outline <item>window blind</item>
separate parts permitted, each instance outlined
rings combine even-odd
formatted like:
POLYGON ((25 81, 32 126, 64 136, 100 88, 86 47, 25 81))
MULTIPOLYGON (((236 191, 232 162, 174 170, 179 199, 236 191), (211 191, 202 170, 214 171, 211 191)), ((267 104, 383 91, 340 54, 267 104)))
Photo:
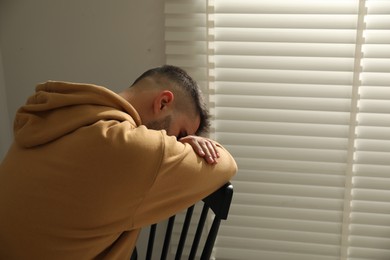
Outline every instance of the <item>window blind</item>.
POLYGON ((367 0, 362 11, 364 22, 362 26, 361 57, 359 76, 357 123, 355 134, 355 152, 353 156, 350 218, 347 256, 351 259, 390 259, 390 1, 367 0))
POLYGON ((208 26, 207 19, 207 6, 204 0, 189 1, 165 1, 165 45, 166 63, 178 66, 186 70, 192 77, 196 79, 207 100, 209 96, 208 85, 208 49, 207 30, 208 26))
POLYGON ((291 260, 372 259, 390 259, 390 23, 390 1, 382 0, 241 0, 166 0, 166 41, 167 63, 185 67, 199 81, 208 96, 213 117, 213 136, 233 154, 240 169, 233 182, 235 192, 229 218, 221 227, 215 249, 215 259, 287 259, 291 260))

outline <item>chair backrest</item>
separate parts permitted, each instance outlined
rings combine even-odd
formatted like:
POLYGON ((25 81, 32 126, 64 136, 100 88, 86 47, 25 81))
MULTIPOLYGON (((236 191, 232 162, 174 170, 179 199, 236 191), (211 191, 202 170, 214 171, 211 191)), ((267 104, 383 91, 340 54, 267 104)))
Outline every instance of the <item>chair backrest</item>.
MULTIPOLYGON (((233 187, 231 183, 227 183, 215 192, 203 199, 203 208, 201 212, 191 246, 188 259, 195 259, 198 247, 200 243, 203 231, 206 230, 205 225, 210 208, 215 215, 211 226, 208 230, 207 236, 201 255, 201 260, 209 260, 215 243, 221 221, 227 219, 233 194, 233 187)), ((193 205, 187 209, 183 225, 182 226, 179 240, 177 246, 175 260, 179 260, 182 257, 189 228, 190 227, 195 205, 193 205)), ((166 231, 160 259, 163 260, 167 259, 169 249, 176 215, 169 218, 166 231)), ((146 260, 151 260, 152 258, 157 224, 153 224, 150 228, 148 245, 146 255, 146 260)))

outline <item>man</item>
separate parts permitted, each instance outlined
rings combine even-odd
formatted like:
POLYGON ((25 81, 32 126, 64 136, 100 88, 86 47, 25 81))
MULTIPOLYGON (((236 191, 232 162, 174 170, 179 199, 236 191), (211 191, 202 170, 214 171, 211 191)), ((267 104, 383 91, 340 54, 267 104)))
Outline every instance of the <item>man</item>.
POLYGON ((139 77, 130 88, 118 94, 100 86, 60 82, 48 82, 38 85, 35 93, 17 113, 14 126, 15 140, 0 167, 0 259, 129 259, 141 228, 164 219, 184 209, 205 197, 231 179, 237 170, 234 158, 216 142, 196 135, 206 130, 208 126, 208 116, 197 85, 183 70, 173 66, 162 66, 148 71, 139 77))

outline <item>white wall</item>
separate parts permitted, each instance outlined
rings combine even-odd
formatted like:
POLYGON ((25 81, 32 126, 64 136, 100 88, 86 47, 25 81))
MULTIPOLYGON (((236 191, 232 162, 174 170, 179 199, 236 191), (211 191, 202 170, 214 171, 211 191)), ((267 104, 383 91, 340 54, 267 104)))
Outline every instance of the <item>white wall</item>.
MULTIPOLYGON (((135 78, 147 69, 163 64, 165 60, 164 49, 164 33, 163 0, 117 0, 113 1, 101 0, 69 0, 65 1, 45 0, 0 0, 0 152, 0 162, 11 143, 11 132, 13 119, 16 111, 34 91, 35 84, 49 80, 60 80, 92 83, 105 86, 115 91, 119 91, 129 86, 135 78)), ((142 234, 138 246, 142 258, 145 251, 144 241, 147 235, 142 234)))
POLYGON ((4 156, 7 151, 9 146, 11 142, 11 128, 9 124, 9 119, 8 108, 7 104, 6 93, 4 77, 2 60, 1 47, 0 48, 0 161, 4 156))
MULTIPOLYGON (((60 80, 92 83, 105 86, 115 91, 128 87, 138 75, 149 68, 163 64, 165 60, 164 49, 164 35, 163 0, 117 0, 113 1, 101 0, 69 0, 65 1, 43 0, 0 0, 0 44, 2 56, 0 62, 3 67, 3 75, 0 68, 0 81, 1 129, 11 129, 13 119, 16 111, 33 92, 36 84, 49 80, 60 80)), ((1 150, 7 149, 8 142, 3 140, 2 131, 1 150)))

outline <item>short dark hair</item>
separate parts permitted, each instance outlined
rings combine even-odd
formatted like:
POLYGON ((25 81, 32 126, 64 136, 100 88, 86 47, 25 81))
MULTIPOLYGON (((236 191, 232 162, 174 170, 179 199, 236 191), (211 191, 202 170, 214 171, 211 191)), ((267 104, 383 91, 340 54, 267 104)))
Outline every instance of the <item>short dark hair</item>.
POLYGON ((203 95, 198 85, 194 79, 183 69, 176 66, 170 65, 164 65, 159 67, 153 68, 146 71, 137 78, 131 86, 135 85, 139 81, 147 77, 151 77, 160 76, 175 84, 187 96, 191 97, 192 103, 195 108, 195 112, 200 115, 200 124, 198 130, 196 131, 196 135, 206 134, 209 130, 210 124, 210 116, 205 102, 203 98, 203 95))

